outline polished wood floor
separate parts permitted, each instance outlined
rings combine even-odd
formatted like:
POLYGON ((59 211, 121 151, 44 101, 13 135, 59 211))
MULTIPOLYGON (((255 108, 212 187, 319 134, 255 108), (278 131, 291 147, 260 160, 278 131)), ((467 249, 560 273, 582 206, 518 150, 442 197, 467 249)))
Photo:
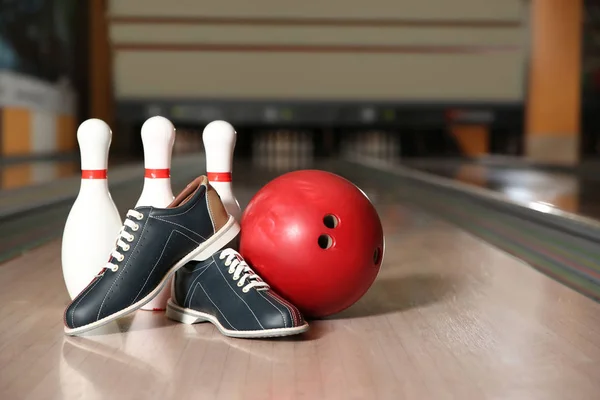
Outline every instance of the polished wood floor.
POLYGON ((508 158, 490 163, 452 159, 434 160, 425 159, 409 160, 403 162, 406 166, 471 185, 486 188, 501 194, 511 201, 515 201, 520 203, 539 202, 550 204, 560 210, 597 220, 600 220, 600 182, 599 178, 600 166, 597 162, 584 162, 576 168, 557 171, 519 164, 519 160, 508 158))
POLYGON ((312 322, 312 329, 302 337, 272 340, 246 340, 225 338, 209 324, 187 326, 170 321, 159 312, 140 312, 84 337, 67 338, 63 333, 62 316, 68 297, 61 276, 59 240, 50 243, 0 265, 0 400, 39 399, 142 399, 277 399, 415 399, 422 400, 541 399, 598 400, 600 385, 600 305, 557 283, 510 256, 444 222, 402 205, 376 188, 363 187, 377 205, 384 221, 387 249, 382 270, 372 289, 359 303, 339 315, 325 320, 312 322))

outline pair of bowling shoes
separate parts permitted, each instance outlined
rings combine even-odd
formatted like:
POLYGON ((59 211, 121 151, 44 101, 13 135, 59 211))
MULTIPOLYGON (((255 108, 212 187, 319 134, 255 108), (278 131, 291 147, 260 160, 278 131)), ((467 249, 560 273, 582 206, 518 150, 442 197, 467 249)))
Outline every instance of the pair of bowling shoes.
POLYGON ((308 325, 297 308, 277 294, 254 272, 237 251, 227 247, 237 236, 240 230, 239 224, 227 212, 220 198, 205 176, 200 176, 190 183, 167 208, 141 207, 129 210, 115 247, 106 265, 90 283, 67 307, 64 314, 65 334, 78 335, 97 328, 133 312, 156 297, 173 276, 171 296, 167 306, 167 317, 188 324, 205 321, 212 322, 224 335, 245 338, 283 336, 301 333, 308 329, 308 325))

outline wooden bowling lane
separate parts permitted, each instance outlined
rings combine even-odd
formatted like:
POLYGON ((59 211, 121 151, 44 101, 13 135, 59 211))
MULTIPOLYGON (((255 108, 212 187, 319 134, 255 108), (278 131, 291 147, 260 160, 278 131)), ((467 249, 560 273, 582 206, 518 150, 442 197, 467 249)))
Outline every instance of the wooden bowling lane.
MULTIPOLYGON (((246 340, 225 338, 209 324, 187 326, 168 320, 162 313, 141 311, 86 336, 70 338, 63 335, 62 317, 68 298, 61 276, 59 241, 53 241, 0 265, 0 399, 379 399, 596 399, 600 384, 600 305, 550 279, 516 259, 440 219, 404 205, 382 187, 364 182, 358 182, 379 209, 386 234, 386 252, 381 274, 365 297, 347 311, 322 321, 311 321, 312 328, 305 336, 271 340, 246 340)), ((266 178, 255 172, 245 174, 240 167, 235 190, 243 206, 266 178)))
POLYGON ((546 203, 563 211, 576 214, 595 219, 600 219, 600 182, 597 177, 600 167, 595 163, 585 163, 577 168, 559 168, 553 169, 532 165, 528 165, 515 159, 509 158, 505 160, 476 161, 419 159, 402 161, 406 166, 435 175, 453 179, 474 186, 483 187, 501 194, 510 200, 520 202, 529 202, 536 201, 546 203))

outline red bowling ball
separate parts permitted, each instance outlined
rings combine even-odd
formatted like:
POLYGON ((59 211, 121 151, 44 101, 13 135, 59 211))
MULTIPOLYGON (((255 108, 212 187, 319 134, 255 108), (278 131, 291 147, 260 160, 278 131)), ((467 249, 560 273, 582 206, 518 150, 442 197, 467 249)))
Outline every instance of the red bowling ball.
POLYGON ((265 185, 252 199, 242 215, 241 225, 240 252, 258 274, 280 294, 293 303, 308 317, 318 318, 334 314, 348 308, 363 296, 370 287, 378 274, 384 253, 384 237, 380 219, 374 207, 367 197, 357 186, 336 174, 317 170, 303 170, 284 174, 265 185))

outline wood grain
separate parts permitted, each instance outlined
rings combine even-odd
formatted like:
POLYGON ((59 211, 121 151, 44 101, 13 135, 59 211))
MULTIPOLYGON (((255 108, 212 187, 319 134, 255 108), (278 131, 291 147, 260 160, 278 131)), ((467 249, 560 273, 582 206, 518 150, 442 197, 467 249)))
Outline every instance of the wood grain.
MULTIPOLYGON (((209 324, 187 326, 168 320, 162 313, 141 311, 83 337, 68 338, 63 334, 62 317, 68 298, 62 279, 59 256, 60 242, 55 241, 6 263, 0 269, 0 398, 5 399, 324 399, 579 399, 596 399, 600 386, 600 371, 595 367, 600 360, 600 305, 555 282, 508 255, 438 219, 405 207, 381 188, 361 182, 362 189, 377 203, 387 237, 387 251, 380 275, 369 292, 356 305, 334 317, 311 322, 312 328, 305 336, 274 340, 246 340, 225 338, 209 324)), ((246 197, 257 189, 240 182, 238 191, 246 197)))

